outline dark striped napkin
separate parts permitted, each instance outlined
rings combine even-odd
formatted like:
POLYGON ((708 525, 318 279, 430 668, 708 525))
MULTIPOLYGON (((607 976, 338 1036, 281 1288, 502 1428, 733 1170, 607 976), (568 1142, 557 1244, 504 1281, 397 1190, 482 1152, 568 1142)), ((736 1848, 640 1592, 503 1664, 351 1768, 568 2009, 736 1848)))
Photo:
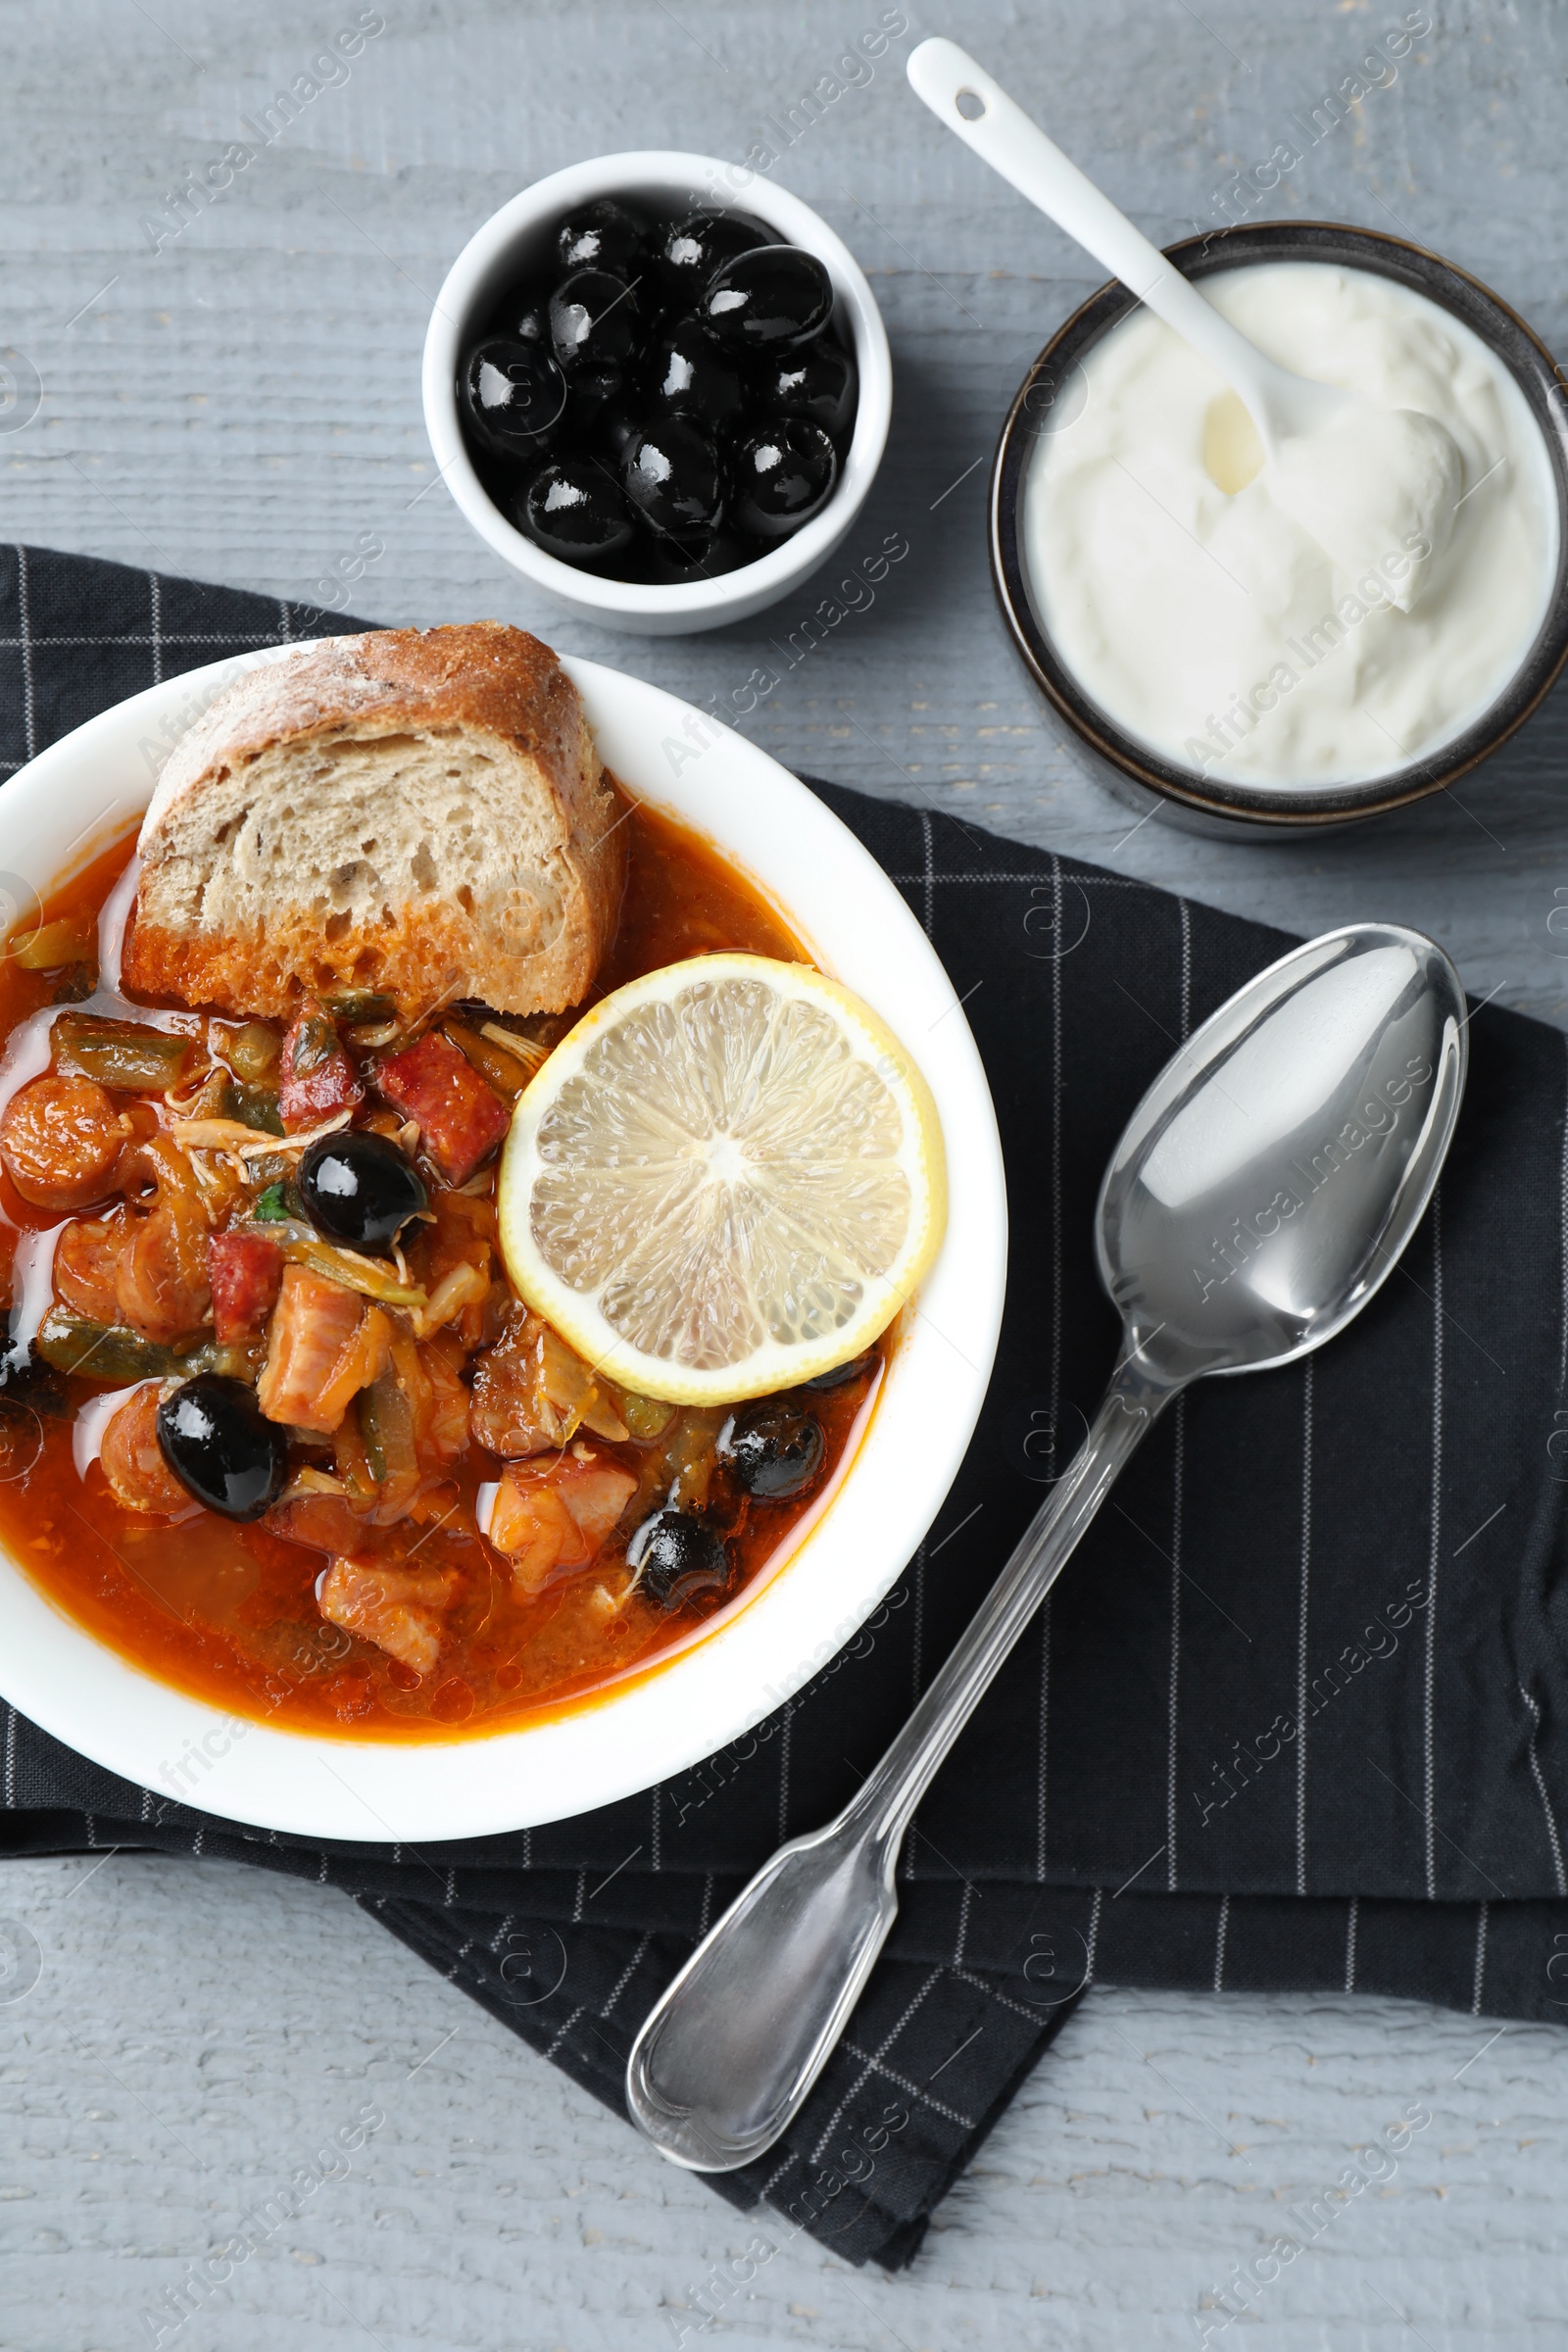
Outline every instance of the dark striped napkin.
MULTIPOLYGON (((1396 1275, 1348 1334, 1298 1368, 1200 1387, 1155 1430, 933 1788, 906 1846, 896 1930, 841 2046, 793 2132, 762 2161, 712 2185, 757 2218, 765 2248, 803 2228, 853 2261, 908 2261, 933 2208, 1089 1984, 1393 1992, 1500 2017, 1560 2018, 1568 2008, 1568 1288, 1565 1039, 1492 1006, 1475 1014, 1469 1096, 1438 1200, 1396 1275)), ((1118 1327, 1093 1274, 1092 1213, 1101 1172, 1132 1104, 1187 1032, 1285 944, 1281 935, 928 813, 816 786, 903 889, 945 961, 986 1058, 1011 1177, 1012 1254, 1004 1341, 979 1432, 932 1534, 873 1620, 787 1706, 708 1763, 638 1798, 549 1828, 459 1845, 321 1848, 224 1822, 216 1766, 205 1812, 115 1780, 6 1710, 0 1847, 17 1854, 125 1846, 225 1856, 338 1886, 571 2077, 619 2110, 624 2057, 641 2017, 694 1941, 778 1841, 832 1815, 890 1739, 1081 1435, 1113 1358, 1118 1327)), ((6 773, 96 710, 219 655, 350 625, 310 610, 78 559, 0 550, 0 749, 6 773)))

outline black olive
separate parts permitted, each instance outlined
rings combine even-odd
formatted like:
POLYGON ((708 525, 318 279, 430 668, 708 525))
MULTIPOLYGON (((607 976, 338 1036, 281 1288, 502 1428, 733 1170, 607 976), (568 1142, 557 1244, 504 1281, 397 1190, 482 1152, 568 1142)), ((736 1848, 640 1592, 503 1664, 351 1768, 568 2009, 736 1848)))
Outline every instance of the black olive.
POLYGON ((550 348, 548 312, 549 290, 533 282, 511 287, 494 308, 490 334, 550 348))
POLYGON ((716 450, 712 438, 691 419, 674 417, 649 425, 628 444, 622 463, 622 480, 628 497, 652 529, 690 543, 715 528, 723 508, 723 482, 716 450))
POLYGON ((460 405, 477 440, 493 453, 516 457, 544 451, 562 418, 567 393, 563 372, 548 350, 513 337, 493 337, 476 345, 466 358, 459 379, 460 405))
POLYGON ((170 1469, 197 1500, 227 1518, 246 1522, 259 1518, 281 1492, 288 1473, 285 1430, 264 1417, 253 1390, 241 1381, 205 1372, 182 1384, 160 1402, 155 1419, 160 1449, 170 1469))
POLYGON ((858 379, 855 361, 846 350, 825 338, 771 362, 760 373, 756 387, 756 406, 765 417, 798 416, 809 420, 835 438, 846 432, 853 420, 857 405, 858 379))
POLYGON ((766 543, 786 539, 820 512, 831 496, 838 479, 838 455, 822 427, 801 418, 788 418, 749 437, 736 452, 732 466, 735 523, 746 535, 766 543))
POLYGON ((633 538, 633 522, 609 465, 596 463, 590 458, 574 458, 547 464, 528 483, 516 513, 519 525, 546 552, 564 562, 579 564, 596 564, 618 554, 633 538))
POLYGON ((826 1446, 821 1427, 814 1417, 787 1398, 765 1398, 737 1412, 720 1434, 717 1451, 732 1462, 736 1482, 753 1494, 762 1499, 786 1499, 801 1494, 818 1473, 826 1446))
POLYGON ((806 342, 825 326, 833 310, 833 282, 820 260, 800 248, 777 243, 739 254, 716 270, 697 306, 697 314, 710 334, 731 351, 766 356, 806 342))
POLYGON ((731 1581, 732 1565, 726 1544, 703 1519, 691 1513, 668 1508, 657 1512, 636 1531, 627 1548, 627 1562, 638 1574, 641 1588, 661 1606, 673 1609, 723 1592, 731 1581))
POLYGON ((609 455, 618 480, 620 463, 630 443, 642 429, 645 420, 638 406, 621 393, 604 403, 592 418, 592 431, 609 455))
POLYGON ((547 350, 551 349, 548 291, 534 291, 523 299, 516 315, 514 330, 517 338, 547 350))
POLYGON ((664 322, 652 343, 647 368, 648 400, 655 416, 687 416, 712 429, 740 414, 744 392, 739 372, 728 365, 694 316, 687 316, 664 322))
POLYGON ((645 564, 647 577, 658 585, 685 585, 714 578, 757 560, 756 551, 748 548, 732 533, 724 529, 687 543, 650 533, 646 552, 645 564))
POLYGON ((877 1361, 876 1351, 872 1349, 801 1384, 802 1389, 808 1392, 830 1392, 871 1372, 877 1361))
POLYGON ((653 267, 666 295, 684 308, 692 309, 716 270, 740 252, 775 242, 777 232, 744 214, 700 210, 666 228, 656 242, 653 267))
POLYGON ((317 1140, 302 1156, 298 1181, 301 1199, 311 1223, 328 1239, 359 1250, 387 1256, 401 1228, 427 1205, 426 1186, 392 1141, 371 1131, 349 1131, 317 1140))
POLYGON ((550 331, 555 357, 568 372, 586 366, 623 367, 636 351, 642 331, 642 319, 636 298, 624 280, 602 270, 582 268, 564 279, 551 296, 549 307, 550 331))
POLYGON ((593 200, 567 216, 557 233, 557 254, 563 270, 592 268, 623 275, 635 275, 643 249, 644 225, 625 206, 611 197, 593 200))
POLYGON ((589 363, 575 368, 570 376, 564 430, 578 440, 598 430, 612 409, 625 403, 627 395, 628 371, 620 366, 609 363, 589 363))

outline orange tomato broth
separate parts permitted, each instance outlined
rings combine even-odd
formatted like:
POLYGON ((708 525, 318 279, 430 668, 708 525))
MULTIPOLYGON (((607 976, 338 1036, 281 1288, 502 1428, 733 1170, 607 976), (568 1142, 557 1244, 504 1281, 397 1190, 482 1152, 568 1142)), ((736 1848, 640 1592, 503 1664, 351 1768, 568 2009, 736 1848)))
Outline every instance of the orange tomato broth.
MULTIPOLYGON (((327 1555, 282 1540, 260 1522, 239 1526, 194 1503, 183 1521, 151 1520, 117 1504, 96 1461, 79 1478, 72 1449, 75 1408, 108 1386, 72 1375, 53 1384, 67 1401, 53 1412, 30 1389, 0 1400, 0 1544, 58 1608, 130 1663, 218 1709, 315 1736, 405 1742, 482 1736, 574 1709, 666 1663, 747 1603, 829 1504, 864 1437, 882 1386, 880 1361, 871 1376, 811 1398, 826 1441, 822 1472, 808 1494, 788 1501, 746 1500, 739 1531, 726 1530, 737 1572, 719 1606, 663 1609, 636 1592, 608 1623, 591 1609, 595 1570, 578 1572, 532 1600, 513 1592, 505 1561, 472 1533, 431 1530, 431 1560, 463 1571, 439 1663, 427 1679, 319 1617, 314 1591, 327 1555)), ((711 951, 734 950, 795 961, 811 960, 777 910, 706 839, 640 804, 627 813, 628 876, 617 932, 589 1003, 643 972, 711 951)), ((122 838, 46 898, 39 921, 99 910, 128 861, 134 839, 122 838)), ((55 997, 57 983, 0 955, 0 1038, 55 997)), ((0 1168, 0 1265, 8 1275, 19 1232, 59 1223, 56 1214, 24 1203, 0 1168)), ((479 1483, 498 1477, 504 1464, 473 1443, 445 1483, 460 1487, 464 1518, 471 1521, 479 1483)), ((897 1326, 877 1345, 880 1359, 891 1353, 897 1326)))

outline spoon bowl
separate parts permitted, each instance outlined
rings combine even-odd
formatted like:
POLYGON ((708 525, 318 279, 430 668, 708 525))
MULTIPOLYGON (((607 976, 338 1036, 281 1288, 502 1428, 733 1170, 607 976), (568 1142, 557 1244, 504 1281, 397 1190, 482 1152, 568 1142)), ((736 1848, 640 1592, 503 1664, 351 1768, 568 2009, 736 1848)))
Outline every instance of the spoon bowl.
MULTIPOLYGON (((1223 317, 966 51, 946 37, 932 36, 913 48, 906 66, 910 85, 932 113, 1006 181, 1101 262, 1228 382, 1249 413, 1275 474, 1277 493, 1297 520, 1351 577, 1418 531, 1438 553, 1449 534, 1465 472, 1458 448, 1440 421, 1415 411, 1387 409, 1348 389, 1301 376, 1276 363, 1223 317)), ((1418 567, 1393 599, 1405 611, 1430 576, 1418 567)))
POLYGON ((671 2161, 703 2171, 734 2170, 761 2155, 791 2124, 835 2046, 897 1912, 896 1864, 905 1830, 936 1770, 1084 1533, 1120 1470, 1166 1404, 1195 1379, 1290 1363, 1341 1332, 1388 1278, 1431 1199, 1455 1126, 1467 1065, 1467 1018, 1458 975, 1441 949, 1420 934, 1395 926, 1357 923, 1330 933, 1280 957, 1222 1005, 1175 1055, 1134 1111, 1103 1179, 1097 1218, 1098 1267, 1124 1324, 1119 1358, 1091 1431, 898 1737, 837 1820, 777 1851, 699 1946, 645 2020, 629 2056, 625 2096, 632 2119, 671 2161))
POLYGON ((1467 1032, 1462 991, 1450 960, 1424 935, 1396 926, 1358 924, 1329 933, 1281 958, 1212 1015, 1166 1066, 1133 1115, 1105 1173, 1096 1216, 1100 1277, 1122 1315, 1130 1348, 1174 1379, 1261 1369, 1290 1360, 1335 1336, 1387 1277, 1430 1199, 1463 1087, 1467 1032))

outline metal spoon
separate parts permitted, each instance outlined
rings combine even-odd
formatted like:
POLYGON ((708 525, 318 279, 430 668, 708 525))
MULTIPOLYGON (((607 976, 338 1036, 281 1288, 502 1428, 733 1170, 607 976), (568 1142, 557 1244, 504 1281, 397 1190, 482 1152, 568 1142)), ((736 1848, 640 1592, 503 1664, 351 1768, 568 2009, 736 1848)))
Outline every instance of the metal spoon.
POLYGON ((735 2170, 762 2154, 791 2123, 838 2039, 898 1910, 894 1872, 904 1833, 931 1779, 1135 1448, 1170 1400, 1195 1379, 1290 1363, 1336 1336, 1385 1281, 1428 1204, 1453 1131, 1467 1068, 1467 1015, 1456 970, 1433 941, 1400 927, 1359 923, 1323 935, 1268 966, 1208 1019, 1171 1060, 1132 1115, 1103 1180, 1097 1216, 1099 1272, 1124 1322, 1121 1354, 1092 1430, 899 1736, 837 1821, 780 1848, 708 1936, 645 2020, 627 2062, 627 2105, 636 2124, 672 2161, 702 2171, 735 2170))
MULTIPOLYGON (((1436 556, 1449 537, 1463 483, 1463 459, 1443 423, 1422 412, 1388 408, 1346 389, 1301 376, 1276 364, 1220 313, 1069 159, 977 62, 952 40, 931 36, 914 47, 906 66, 911 86, 933 113, 1007 182, 1083 246, 1223 377, 1242 401, 1275 468, 1275 495, 1351 577, 1397 550, 1406 531, 1424 531, 1436 556)), ((1417 565, 1391 596, 1406 610, 1431 572, 1417 565)))

